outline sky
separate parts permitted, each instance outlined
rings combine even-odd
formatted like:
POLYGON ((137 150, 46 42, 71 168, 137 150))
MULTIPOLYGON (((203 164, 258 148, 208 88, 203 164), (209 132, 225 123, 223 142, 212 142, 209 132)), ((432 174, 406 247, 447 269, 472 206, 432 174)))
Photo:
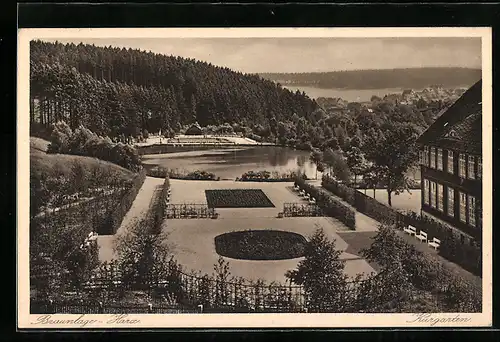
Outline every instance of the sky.
POLYGON ((192 58, 246 73, 269 73, 317 72, 347 70, 428 67, 460 67, 481 68, 481 38, 434 38, 164 38, 121 38, 113 39, 103 38, 73 39, 43 39, 47 41, 52 41, 95 44, 97 46, 107 46, 131 48, 169 55, 192 58))

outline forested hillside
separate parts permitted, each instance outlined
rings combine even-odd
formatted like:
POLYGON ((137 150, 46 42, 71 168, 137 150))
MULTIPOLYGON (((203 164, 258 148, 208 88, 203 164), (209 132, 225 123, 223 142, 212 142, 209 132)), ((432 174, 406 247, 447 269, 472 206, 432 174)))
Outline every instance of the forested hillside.
POLYGON ((436 68, 418 68, 398 69, 376 70, 359 70, 327 72, 297 73, 271 73, 261 74, 262 77, 288 85, 301 86, 312 86, 320 88, 366 89, 380 89, 391 88, 414 89, 421 89, 432 86, 440 86, 449 88, 462 87, 469 87, 481 78, 481 69, 457 68, 450 68, 438 67, 436 68))
POLYGON ((292 92, 258 76, 245 74, 191 59, 161 55, 137 50, 84 45, 49 43, 34 40, 31 47, 31 106, 30 114, 32 130, 42 129, 60 120, 66 121, 73 130, 82 125, 97 135, 108 136, 115 141, 129 141, 129 137, 140 137, 147 132, 161 132, 170 135, 180 131, 184 125, 197 121, 203 126, 230 124, 225 125, 252 137, 304 149, 319 148, 346 149, 353 138, 359 138, 361 143, 369 137, 381 136, 395 124, 411 124, 421 132, 435 119, 436 115, 451 104, 453 99, 436 100, 411 92, 403 96, 388 96, 382 99, 373 96, 371 103, 349 103, 332 99, 319 99, 321 106, 301 92, 292 92))
POLYGON ((49 125, 59 120, 65 120, 73 129, 81 124, 98 134, 114 137, 125 136, 136 136, 144 131, 157 132, 179 131, 181 126, 197 121, 202 125, 217 125, 225 123, 235 123, 253 128, 258 122, 267 135, 276 135, 277 123, 296 114, 308 121, 317 106, 315 102, 302 93, 294 93, 256 75, 245 74, 191 59, 163 55, 137 50, 79 44, 64 44, 33 41, 31 45, 31 96, 30 119, 33 127, 49 125))

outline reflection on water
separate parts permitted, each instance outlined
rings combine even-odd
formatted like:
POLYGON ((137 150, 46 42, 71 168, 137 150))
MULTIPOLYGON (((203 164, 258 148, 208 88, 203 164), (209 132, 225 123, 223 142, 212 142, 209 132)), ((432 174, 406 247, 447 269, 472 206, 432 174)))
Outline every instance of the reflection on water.
POLYGON ((309 161, 309 152, 305 151, 299 151, 288 148, 276 147, 252 147, 248 148, 225 150, 217 149, 178 153, 173 153, 158 155, 145 155, 142 161, 146 164, 151 164, 160 165, 169 168, 185 169, 189 171, 204 170, 215 173, 219 177, 233 179, 240 176, 244 173, 251 170, 256 171, 263 170, 283 172, 296 171, 304 172, 310 177, 314 177, 316 173, 315 165, 309 161))

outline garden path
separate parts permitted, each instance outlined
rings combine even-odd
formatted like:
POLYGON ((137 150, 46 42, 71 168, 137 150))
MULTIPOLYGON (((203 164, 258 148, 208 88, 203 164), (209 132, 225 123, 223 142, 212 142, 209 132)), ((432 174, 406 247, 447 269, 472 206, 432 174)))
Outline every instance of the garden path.
MULTIPOLYGON (((322 188, 323 190, 327 192, 337 200, 343 204, 354 210, 355 213, 356 229, 355 231, 351 231, 352 233, 361 232, 371 232, 378 231, 379 222, 364 214, 358 211, 350 204, 330 191, 326 189, 322 188)), ((308 181, 308 183, 316 187, 321 187, 321 180, 315 180, 311 181, 308 181)))
POLYGON ((99 236, 97 241, 99 246, 99 259, 102 261, 111 261, 114 256, 114 242, 116 238, 123 234, 134 221, 143 217, 147 214, 151 199, 157 186, 163 184, 164 180, 159 178, 147 177, 146 178, 135 199, 130 209, 124 217, 122 222, 115 235, 99 236))

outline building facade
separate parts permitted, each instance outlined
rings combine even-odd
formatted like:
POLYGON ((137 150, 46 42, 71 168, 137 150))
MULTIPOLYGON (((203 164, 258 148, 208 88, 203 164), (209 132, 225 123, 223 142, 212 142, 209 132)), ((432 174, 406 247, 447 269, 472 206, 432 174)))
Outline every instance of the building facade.
POLYGON ((460 234, 462 241, 480 241, 482 233, 482 90, 482 83, 480 80, 470 88, 421 135, 417 141, 420 147, 419 153, 421 169, 421 199, 422 213, 445 222, 451 227, 456 228, 455 233, 460 234))

